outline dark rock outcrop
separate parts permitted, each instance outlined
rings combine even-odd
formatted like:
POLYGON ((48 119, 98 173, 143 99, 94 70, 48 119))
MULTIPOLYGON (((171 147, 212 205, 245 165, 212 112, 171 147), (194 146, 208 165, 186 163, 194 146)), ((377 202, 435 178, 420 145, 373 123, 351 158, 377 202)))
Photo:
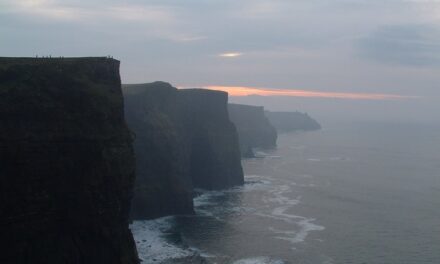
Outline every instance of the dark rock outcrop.
POLYGON ((193 187, 208 189, 221 189, 243 184, 243 174, 241 166, 237 135, 234 125, 229 121, 227 111, 227 93, 197 89, 179 90, 164 82, 156 82, 148 84, 125 85, 124 90, 127 122, 136 135, 135 146, 135 151, 137 158, 137 177, 133 202, 132 218, 137 219, 146 219, 175 214, 188 214, 193 213, 193 187))
POLYGON ((264 114, 264 107, 260 106, 255 106, 236 104, 229 104, 228 107, 230 118, 237 128, 242 156, 248 157, 252 151, 253 148, 272 148, 276 146, 277 134, 275 129, 264 114))
POLYGON ((278 132, 305 131, 319 130, 321 127, 319 123, 314 119, 310 117, 307 113, 295 112, 278 112, 266 111, 265 113, 272 125, 276 128, 278 132))
POLYGON ((41 264, 62 263, 125 264, 138 263, 137 253, 128 222, 135 167, 130 135, 125 123, 119 73, 119 61, 105 58, 77 58, 49 59, 21 58, 0 58, 0 236, 1 246, 0 263, 24 263, 41 264))

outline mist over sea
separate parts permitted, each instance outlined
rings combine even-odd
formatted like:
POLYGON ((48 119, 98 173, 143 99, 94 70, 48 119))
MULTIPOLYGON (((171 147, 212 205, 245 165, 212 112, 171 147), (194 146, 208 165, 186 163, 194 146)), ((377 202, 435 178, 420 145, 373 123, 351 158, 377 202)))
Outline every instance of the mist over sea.
POLYGON ((265 158, 248 159, 243 161, 246 178, 245 186, 219 192, 204 192, 195 199, 196 216, 167 217, 150 221, 136 221, 131 225, 143 263, 322 263, 388 263, 429 264, 440 263, 440 127, 426 125, 377 123, 357 123, 326 124, 321 131, 279 135, 277 150, 258 153, 265 158))

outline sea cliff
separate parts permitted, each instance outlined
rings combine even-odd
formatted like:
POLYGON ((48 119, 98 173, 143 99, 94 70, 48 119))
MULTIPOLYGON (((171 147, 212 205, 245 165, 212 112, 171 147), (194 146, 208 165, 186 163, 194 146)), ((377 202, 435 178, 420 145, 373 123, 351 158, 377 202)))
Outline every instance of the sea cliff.
POLYGON ((119 61, 106 58, 67 58, 51 59, 21 58, 0 58, 0 191, 1 195, 0 208, 2 252, 0 256, 0 263, 86 263, 125 264, 138 263, 137 253, 128 222, 135 167, 130 135, 125 123, 119 73, 119 61))
POLYGON ((260 106, 256 106, 236 104, 229 104, 228 107, 230 118, 237 128, 242 156, 252 156, 252 148, 272 148, 276 146, 277 134, 276 130, 265 116, 264 107, 260 106))
POLYGON ((243 174, 241 166, 237 132, 227 116, 227 93, 197 89, 179 90, 164 82, 155 82, 147 84, 124 85, 124 91, 126 106, 126 118, 129 126, 136 136, 134 144, 138 167, 132 214, 133 219, 148 219, 166 215, 193 213, 193 188, 200 188, 212 190, 221 189, 243 184, 243 174))
POLYGON ((135 191, 132 206, 132 219, 148 219, 173 214, 193 214, 192 189, 192 182, 189 173, 189 165, 188 144, 184 141, 183 126, 179 121, 179 107, 177 103, 178 97, 177 89, 166 83, 156 81, 156 83, 137 85, 124 85, 125 110, 127 123, 135 135, 134 145, 137 163, 135 191))
POLYGON ((297 111, 295 112, 278 112, 266 111, 265 114, 271 123, 277 130, 279 132, 305 131, 319 130, 321 128, 320 124, 306 113, 302 113, 297 111))

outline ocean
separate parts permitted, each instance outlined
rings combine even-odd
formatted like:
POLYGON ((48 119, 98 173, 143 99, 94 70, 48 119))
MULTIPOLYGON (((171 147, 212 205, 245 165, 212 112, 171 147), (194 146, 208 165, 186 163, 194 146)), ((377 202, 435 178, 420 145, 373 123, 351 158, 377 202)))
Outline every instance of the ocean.
POLYGON ((277 149, 270 151, 259 151, 259 158, 243 160, 246 185, 222 191, 200 191, 201 195, 195 198, 196 215, 167 217, 148 221, 136 221, 131 226, 142 263, 232 263, 236 264, 259 263, 337 264, 341 263, 378 264, 440 264, 440 127, 416 124, 364 123, 349 123, 327 124, 321 131, 280 134, 277 149))

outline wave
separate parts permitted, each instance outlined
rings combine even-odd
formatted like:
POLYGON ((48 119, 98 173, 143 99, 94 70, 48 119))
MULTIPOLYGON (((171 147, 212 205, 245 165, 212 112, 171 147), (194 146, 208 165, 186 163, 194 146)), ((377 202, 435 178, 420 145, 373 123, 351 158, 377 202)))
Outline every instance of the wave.
POLYGON ((234 261, 233 264, 282 264, 286 263, 285 261, 278 259, 273 259, 269 257, 254 257, 250 258, 247 258, 234 261))
POLYGON ((294 223, 299 226, 299 230, 295 231, 293 231, 279 230, 272 227, 269 228, 271 231, 277 234, 276 238, 288 241, 293 244, 304 242, 311 231, 321 231, 325 229, 324 227, 313 223, 316 220, 312 218, 307 218, 299 216, 293 216, 298 219, 300 220, 294 223))
POLYGON ((282 156, 278 155, 274 155, 270 153, 265 152, 261 150, 256 150, 254 154, 255 158, 260 158, 261 160, 261 158, 278 159, 282 158, 282 156))
POLYGON ((195 256, 200 254, 198 250, 194 248, 187 248, 167 239, 166 236, 174 224, 174 217, 165 217, 157 219, 142 221, 135 221, 129 226, 133 234, 139 256, 143 263, 149 264, 150 263, 160 263, 166 260, 183 258, 188 257, 195 256))
MULTIPOLYGON (((246 221, 256 217, 271 218, 273 226, 268 228, 272 234, 269 238, 284 240, 292 244, 297 244, 306 240, 310 232, 323 230, 325 228, 315 223, 315 219, 296 215, 292 213, 295 206, 301 203, 301 196, 295 195, 294 187, 301 187, 292 181, 284 181, 267 176, 257 175, 246 175, 244 186, 218 191, 195 190, 199 195, 194 200, 196 215, 187 217, 208 217, 222 222, 233 221, 239 216, 249 216, 240 219, 246 221)), ((230 260, 228 256, 218 255, 220 251, 213 255, 209 252, 205 253, 198 249, 184 244, 178 230, 175 230, 177 217, 166 217, 158 219, 145 221, 135 221, 130 227, 133 233, 142 263, 191 263, 203 259, 204 263, 225 258, 230 260)), ((281 264, 286 262, 263 256, 239 259, 229 263, 239 264, 256 263, 281 264)))
POLYGON ((237 213, 252 214, 260 217, 269 218, 287 223, 296 230, 282 230, 271 227, 268 229, 274 233, 274 238, 288 241, 293 244, 299 243, 305 241, 310 232, 324 230, 325 227, 314 223, 317 219, 300 216, 289 212, 301 202, 301 196, 295 196, 292 187, 296 186, 305 187, 294 182, 282 183, 270 177, 258 175, 246 175, 244 186, 221 191, 205 191, 199 196, 194 201, 196 213, 200 216, 206 216, 211 217, 224 222, 223 216, 232 213, 237 213), (240 193, 253 192, 256 191, 263 191, 261 199, 264 205, 257 208, 246 206, 237 206, 237 202, 229 202, 221 198, 236 193, 240 193))
POLYGON ((263 202, 267 203, 270 202, 279 205, 274 208, 268 213, 258 213, 259 216, 266 217, 280 221, 282 221, 295 226, 299 229, 295 230, 282 230, 271 227, 269 229, 276 235, 275 238, 285 240, 290 242, 293 244, 304 242, 311 231, 320 231, 326 228, 313 222, 317 219, 314 219, 296 215, 288 212, 293 209, 293 207, 301 202, 301 196, 291 198, 293 192, 290 186, 296 186, 295 183, 276 185, 273 190, 268 192, 272 195, 269 197, 263 197, 263 202))
POLYGON ((258 209, 248 206, 242 206, 235 200, 225 199, 234 195, 234 194, 238 196, 244 193, 260 190, 265 190, 267 185, 271 183, 269 180, 263 180, 261 176, 253 175, 245 176, 245 184, 242 186, 232 188, 220 191, 210 191, 199 189, 197 190, 198 196, 194 198, 194 206, 196 214, 196 217, 212 217, 220 221, 224 221, 223 216, 233 213, 251 213, 256 211, 258 209))

